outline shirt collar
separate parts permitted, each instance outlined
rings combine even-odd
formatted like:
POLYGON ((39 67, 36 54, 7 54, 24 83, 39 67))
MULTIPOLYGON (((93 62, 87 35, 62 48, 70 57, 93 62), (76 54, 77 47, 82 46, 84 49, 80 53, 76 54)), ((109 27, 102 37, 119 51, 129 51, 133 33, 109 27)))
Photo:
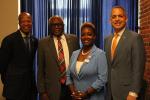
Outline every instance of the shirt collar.
MULTIPOLYGON (((123 32, 124 34, 125 28, 124 28, 116 34, 120 35, 118 36, 122 36, 123 32)), ((115 33, 114 32, 114 34, 115 34, 115 33)))
POLYGON ((23 38, 26 37, 30 37, 30 33, 27 35, 20 30, 21 35, 23 38))
MULTIPOLYGON (((65 35, 63 33, 60 37, 61 40, 65 40, 65 35)), ((52 36, 56 39, 58 38, 56 36, 52 36)))

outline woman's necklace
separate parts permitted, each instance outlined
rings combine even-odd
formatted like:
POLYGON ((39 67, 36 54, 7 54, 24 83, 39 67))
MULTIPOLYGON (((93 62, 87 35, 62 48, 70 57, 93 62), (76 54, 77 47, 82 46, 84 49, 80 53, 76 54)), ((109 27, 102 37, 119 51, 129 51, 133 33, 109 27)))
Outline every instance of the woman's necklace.
POLYGON ((90 49, 88 52, 84 53, 82 49, 81 53, 82 55, 86 55, 90 53, 90 49))

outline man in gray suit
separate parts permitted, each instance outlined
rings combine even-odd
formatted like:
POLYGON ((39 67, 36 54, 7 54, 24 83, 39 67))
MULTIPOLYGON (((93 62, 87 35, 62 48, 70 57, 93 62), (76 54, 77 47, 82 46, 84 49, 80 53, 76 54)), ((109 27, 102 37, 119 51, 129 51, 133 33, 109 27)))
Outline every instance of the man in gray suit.
MULTIPOLYGON (((105 48, 108 64, 108 96, 108 100, 139 100, 140 96, 141 88, 142 88, 143 76, 145 60, 144 53, 144 47, 142 38, 138 33, 131 31, 126 28, 126 24, 128 19, 124 8, 120 6, 116 6, 114 7, 113 7, 111 12, 110 21, 114 30, 114 34, 112 34, 109 36, 105 38, 105 48), (115 44, 116 46, 116 47, 114 46, 115 44)), ((140 99, 143 100, 145 99, 140 99)))
POLYGON ((66 67, 65 69, 67 70, 69 63, 69 59, 72 54, 73 51, 79 49, 79 42, 77 37, 73 35, 65 34, 64 33, 64 23, 61 17, 57 16, 54 16, 49 19, 49 24, 50 36, 47 37, 41 40, 40 40, 39 44, 38 53, 38 77, 37 84, 38 90, 40 94, 40 99, 43 100, 71 100, 70 92, 65 84, 65 80, 64 78, 64 82, 60 81, 61 75, 62 75, 60 71, 59 70, 60 66, 59 55, 59 49, 58 44, 59 46, 58 40, 58 38, 61 42, 63 50, 64 62, 66 67))

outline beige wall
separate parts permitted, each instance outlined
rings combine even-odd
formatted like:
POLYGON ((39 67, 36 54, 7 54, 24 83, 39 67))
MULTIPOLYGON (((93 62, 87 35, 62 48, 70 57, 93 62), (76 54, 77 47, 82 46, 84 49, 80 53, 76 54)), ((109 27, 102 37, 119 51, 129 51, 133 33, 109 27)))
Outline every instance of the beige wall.
POLYGON ((13 32, 17 29, 18 25, 17 27, 18 21, 17 23, 18 9, 18 0, 0 0, 0 45, 2 40, 2 39, 9 34, 13 32))
MULTIPOLYGON (((0 0, 0 45, 2 40, 2 39, 9 34, 15 31, 16 31, 16 30, 18 26, 17 18, 18 14, 18 0, 0 0)), ((0 78, 0 100, 6 100, 2 97, 1 93, 2 95, 3 84, 2 86, 1 80, 0 78)))

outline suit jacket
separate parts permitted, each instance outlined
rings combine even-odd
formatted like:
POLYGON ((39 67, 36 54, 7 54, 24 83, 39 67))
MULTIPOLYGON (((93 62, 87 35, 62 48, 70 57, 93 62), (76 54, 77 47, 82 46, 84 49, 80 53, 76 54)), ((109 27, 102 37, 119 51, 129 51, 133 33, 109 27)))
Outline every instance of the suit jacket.
POLYGON ((24 41, 19 30, 11 34, 4 38, 4 39, 2 42, 2 47, 1 45, 2 51, 2 63, 3 69, 2 67, 3 73, 4 83, 3 96, 4 96, 11 99, 18 99, 23 100, 29 96, 31 95, 31 91, 35 91, 35 80, 34 76, 33 65, 35 54, 38 44, 38 40, 32 36, 31 36, 30 40, 31 44, 31 51, 29 52, 26 48, 24 41))
POLYGON ((143 76, 145 59, 144 54, 144 48, 143 41, 140 35, 127 29, 126 28, 123 34, 120 39, 115 51, 114 58, 115 59, 111 60, 111 44, 113 36, 113 35, 108 36, 110 37, 105 38, 105 49, 107 57, 108 65, 108 88, 109 100, 112 94, 113 100, 125 100, 129 92, 130 91, 134 92, 139 93, 142 86, 142 82, 143 76))
MULTIPOLYGON (((58 69, 59 65, 59 63, 55 46, 54 41, 52 36, 49 36, 45 38, 41 40, 40 40, 39 44, 38 53, 38 77, 37 81, 38 91, 41 93, 45 93, 46 91, 49 96, 50 100, 59 100, 60 95, 61 91, 61 85, 59 81, 60 75, 60 73, 58 69)), ((76 37, 73 35, 65 35, 69 51, 69 56, 71 55, 73 51, 78 49, 79 47, 79 43, 77 37, 76 37)))
POLYGON ((4 69, 3 71, 4 68, 2 64, 3 59, 2 56, 2 49, 0 47, 0 70, 1 80, 3 84, 4 82, 4 69))
POLYGON ((0 71, 2 83, 4 82, 2 74, 2 63, 1 65, 2 61, 2 51, 0 46, 0 71))
POLYGON ((70 84, 74 84, 75 88, 79 91, 85 92, 89 87, 92 87, 97 90, 96 92, 91 95, 88 99, 89 100, 104 100, 104 87, 106 83, 107 79, 107 62, 106 58, 105 53, 94 45, 92 48, 91 52, 87 59, 84 62, 80 70, 79 74, 77 74, 76 69, 76 64, 79 53, 80 53, 81 49, 74 52, 73 53, 70 61, 70 65, 68 70, 67 73, 67 80, 66 84, 68 85, 70 84))

